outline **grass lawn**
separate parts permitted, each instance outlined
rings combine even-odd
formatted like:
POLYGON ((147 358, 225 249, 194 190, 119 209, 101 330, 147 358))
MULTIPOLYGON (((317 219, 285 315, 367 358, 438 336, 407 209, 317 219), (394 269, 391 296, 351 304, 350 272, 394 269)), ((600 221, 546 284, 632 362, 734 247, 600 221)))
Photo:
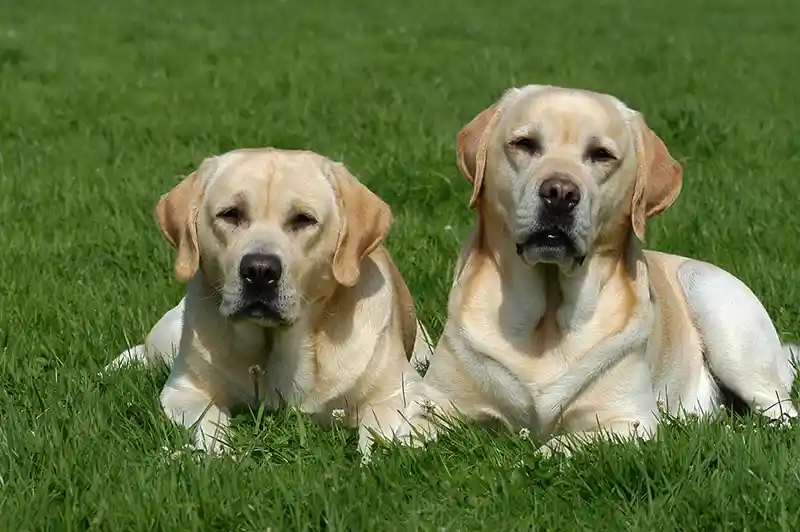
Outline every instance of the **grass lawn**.
POLYGON ((387 243, 416 298, 418 312, 436 337, 441 330, 453 263, 474 216, 467 208, 469 188, 455 166, 454 141, 457 130, 511 85, 539 82, 609 91, 641 111, 684 166, 684 190, 676 205, 648 228, 649 247, 713 261, 744 279, 762 299, 787 341, 800 339, 800 244, 796 195, 800 192, 798 33, 800 3, 794 0, 554 1, 411 0, 381 3, 367 0, 196 1, 0 0, 0 530, 576 530, 796 530, 800 524, 800 428, 775 430, 750 417, 670 424, 658 440, 639 448, 597 445, 562 466, 533 456, 534 444, 517 436, 467 428, 423 450, 396 449, 362 469, 352 431, 322 431, 292 412, 236 419, 236 456, 206 461, 178 452, 187 435, 166 420, 157 401, 164 372, 128 371, 102 379, 96 373, 126 346, 137 342, 184 290, 171 276, 171 252, 157 230, 152 214, 157 198, 208 155, 246 146, 309 148, 341 161, 392 206, 397 220, 387 243))

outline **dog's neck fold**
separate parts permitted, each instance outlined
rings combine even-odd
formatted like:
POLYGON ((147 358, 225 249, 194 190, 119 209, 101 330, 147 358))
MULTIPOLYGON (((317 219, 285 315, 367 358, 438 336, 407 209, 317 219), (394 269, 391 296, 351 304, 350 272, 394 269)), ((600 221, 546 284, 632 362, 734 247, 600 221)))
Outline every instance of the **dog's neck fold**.
POLYGON ((503 282, 504 297, 535 298, 546 302, 540 321, 548 317, 553 318, 561 331, 577 330, 588 322, 596 312, 601 295, 608 289, 620 291, 617 295, 607 294, 618 299, 620 306, 631 307, 637 296, 633 287, 637 261, 644 259, 636 238, 628 237, 619 246, 607 247, 598 253, 590 253, 581 265, 568 272, 554 264, 541 263, 532 266, 524 263, 517 254, 512 236, 503 224, 483 211, 479 216, 479 235, 475 242, 473 251, 485 255, 495 265, 503 282), (525 293, 520 293, 519 286, 529 287, 525 293), (519 283, 518 279, 532 279, 536 281, 519 283))

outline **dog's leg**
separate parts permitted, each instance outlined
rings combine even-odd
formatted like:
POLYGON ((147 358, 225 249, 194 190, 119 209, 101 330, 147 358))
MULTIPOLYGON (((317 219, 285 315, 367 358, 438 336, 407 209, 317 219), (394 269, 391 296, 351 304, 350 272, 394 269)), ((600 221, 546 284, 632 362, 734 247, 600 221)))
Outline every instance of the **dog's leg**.
POLYGON ((227 431, 229 424, 229 411, 218 404, 205 392, 199 388, 186 375, 171 375, 161 394, 161 403, 164 411, 169 418, 176 423, 192 430, 193 447, 211 453, 218 453, 224 451, 228 444, 227 431))
POLYGON ((639 422, 621 421, 604 423, 602 427, 595 430, 585 430, 568 433, 553 437, 543 444, 536 452, 542 456, 551 456, 556 454, 566 457, 570 457, 573 451, 577 451, 583 446, 605 439, 611 440, 616 439, 631 442, 643 441, 651 438, 655 431, 655 425, 647 427, 639 422))
POLYGON ((121 368, 134 363, 142 364, 149 368, 161 362, 170 367, 174 360, 179 346, 182 332, 185 299, 181 299, 179 303, 164 314, 151 330, 146 339, 144 344, 134 346, 124 351, 105 367, 104 371, 109 371, 121 368))
POLYGON ((406 406, 402 413, 402 421, 395 433, 395 439, 403 444, 416 447, 437 439, 440 431, 450 431, 461 422, 468 420, 478 424, 497 420, 497 414, 486 404, 479 401, 460 401, 471 408, 466 412, 461 412, 453 400, 459 394, 453 393, 446 395, 424 380, 420 383, 417 394, 406 401, 406 406))
POLYGON ((798 412, 789 397, 795 373, 790 361, 789 348, 784 347, 766 310, 750 289, 738 279, 721 269, 711 265, 695 261, 689 261, 678 270, 678 278, 685 292, 688 305, 692 313, 694 322, 703 340, 706 361, 712 374, 727 388, 745 402, 753 409, 771 419, 782 420, 798 417, 798 412))
POLYGON ((359 422, 358 439, 358 450, 362 457, 363 462, 369 461, 372 453, 372 447, 376 437, 387 440, 391 440, 394 436, 392 425, 398 425, 400 420, 395 418, 395 412, 389 408, 379 407, 374 407, 367 405, 363 414, 359 413, 360 418, 359 422))
MULTIPOLYGON (((409 406, 419 398, 422 385, 421 379, 417 374, 404 374, 407 379, 402 389, 378 401, 374 401, 365 405, 358 414, 359 418, 359 452, 368 455, 375 436, 388 440, 396 441, 406 444, 410 443, 410 436, 412 428, 407 421, 406 413, 409 406)), ((420 444, 419 440, 413 443, 420 444)))

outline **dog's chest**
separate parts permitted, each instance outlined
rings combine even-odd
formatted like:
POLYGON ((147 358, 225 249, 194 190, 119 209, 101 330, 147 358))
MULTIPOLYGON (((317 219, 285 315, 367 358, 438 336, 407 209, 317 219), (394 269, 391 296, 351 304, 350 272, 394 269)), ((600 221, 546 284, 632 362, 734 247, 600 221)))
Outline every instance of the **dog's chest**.
POLYGON ((279 338, 273 344, 266 370, 262 377, 264 392, 263 400, 270 406, 286 405, 300 408, 304 411, 313 412, 319 409, 318 403, 322 402, 313 394, 316 387, 316 363, 313 345, 305 335, 298 335, 279 338))
POLYGON ((229 348, 224 360, 217 360, 214 365, 228 383, 228 389, 235 390, 236 397, 235 402, 256 407, 263 403, 270 408, 276 408, 283 405, 301 406, 308 396, 308 391, 313 387, 314 367, 314 358, 311 344, 300 334, 295 334, 291 331, 281 334, 272 336, 261 330, 255 333, 247 327, 240 330, 233 330, 231 335, 227 340, 229 348))
POLYGON ((460 345, 457 349, 459 357, 470 372, 482 391, 490 397, 495 412, 508 425, 515 429, 523 427, 533 430, 549 430, 540 423, 540 404, 553 383, 569 372, 585 353, 604 339, 609 333, 608 315, 601 316, 596 312, 584 312, 580 320, 565 315, 564 307, 549 310, 543 298, 504 298, 483 297, 480 304, 471 305, 459 318, 460 345))

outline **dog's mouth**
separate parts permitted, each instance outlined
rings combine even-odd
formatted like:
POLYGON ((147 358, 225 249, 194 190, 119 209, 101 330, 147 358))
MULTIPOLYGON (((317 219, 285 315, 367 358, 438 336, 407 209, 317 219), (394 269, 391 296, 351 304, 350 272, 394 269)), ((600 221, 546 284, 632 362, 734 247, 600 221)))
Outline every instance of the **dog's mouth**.
POLYGON ((549 228, 551 229, 537 230, 530 234, 521 244, 517 244, 516 249, 518 255, 523 255, 527 249, 532 249, 540 251, 553 251, 570 252, 571 255, 576 251, 573 239, 563 230, 556 228, 549 228))
POLYGON ((555 228, 536 231, 530 234, 526 240, 521 244, 517 244, 517 253, 521 255, 526 247, 541 248, 562 248, 570 250, 574 250, 574 243, 567 233, 560 229, 555 228))
POLYGON ((586 256, 581 256, 578 250, 574 239, 565 231, 556 227, 540 229, 529 234, 522 243, 516 243, 516 249, 517 255, 527 262, 544 262, 559 263, 567 261, 574 262, 581 266, 586 256))
POLYGON ((255 321, 264 326, 283 326, 290 325, 289 320, 269 302, 261 300, 253 300, 243 304, 234 312, 232 317, 240 319, 247 319, 255 321))

